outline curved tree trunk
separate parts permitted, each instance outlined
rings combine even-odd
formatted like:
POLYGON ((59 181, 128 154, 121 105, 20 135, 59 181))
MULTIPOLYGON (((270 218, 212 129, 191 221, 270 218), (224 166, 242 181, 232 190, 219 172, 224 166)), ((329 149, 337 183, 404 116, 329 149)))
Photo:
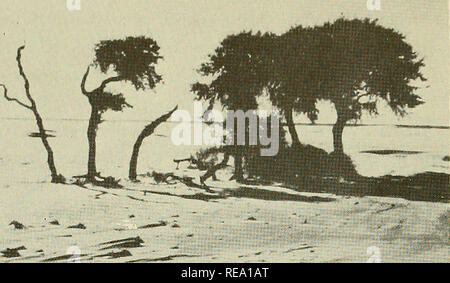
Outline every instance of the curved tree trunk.
POLYGON ((341 114, 340 116, 339 114, 336 122, 332 129, 333 135, 333 139, 334 153, 339 154, 337 155, 342 155, 344 154, 343 143, 343 138, 342 138, 345 125, 346 121, 342 118, 341 114))
POLYGON ((165 114, 154 121, 145 127, 140 134, 137 139, 134 145, 129 168, 129 179, 133 181, 137 181, 137 165, 140 148, 145 138, 146 138, 152 134, 153 134, 154 130, 162 123, 168 120, 171 116, 178 108, 178 106, 176 106, 173 110, 166 114, 165 114))
POLYGON ((137 180, 137 164, 140 148, 142 144, 144 139, 145 139, 145 136, 142 131, 141 133, 138 137, 134 145, 132 155, 130 160, 129 171, 129 178, 130 180, 135 181, 137 180))
POLYGON ((96 137, 97 133, 98 125, 100 121, 100 114, 95 106, 91 106, 91 114, 88 127, 87 134, 88 141, 89 145, 88 164, 86 179, 90 181, 95 181, 95 177, 97 176, 96 161, 96 137))
POLYGON ((292 140, 292 144, 297 146, 300 145, 301 145, 295 126, 293 118, 293 113, 292 109, 288 109, 285 114, 286 122, 288 126, 289 132, 292 140))

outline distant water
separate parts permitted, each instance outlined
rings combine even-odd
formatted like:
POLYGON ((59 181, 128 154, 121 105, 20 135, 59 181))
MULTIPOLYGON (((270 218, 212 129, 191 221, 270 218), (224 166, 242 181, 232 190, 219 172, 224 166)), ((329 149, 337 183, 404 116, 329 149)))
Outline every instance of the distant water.
MULTIPOLYGON (((449 128, 378 126, 362 126, 360 127, 346 127, 344 133, 344 150, 354 161, 360 174, 367 176, 378 176, 387 174, 408 175, 428 171, 450 173, 449 164, 441 159, 449 155, 449 128)), ((37 131, 33 120, 23 120, 1 119, 0 124, 0 169, 0 178, 14 178, 19 175, 32 180, 45 178, 47 174, 45 163, 46 158, 40 139, 28 137, 29 133, 37 131)), ((97 145, 98 150, 97 157, 98 169, 105 175, 126 177, 132 148, 136 138, 142 129, 149 122, 141 121, 106 121, 99 126, 97 145)), ((55 137, 50 139, 55 152, 57 165, 62 173, 68 176, 85 173, 88 147, 86 136, 87 120, 47 120, 45 124, 55 137)), ((186 158, 202 146, 174 146, 169 136, 176 123, 165 123, 160 126, 153 135, 145 141, 141 149, 138 171, 143 172, 152 170, 171 171, 175 168, 173 158, 186 158)), ((297 129, 302 142, 319 147, 329 152, 333 151, 331 125, 312 126, 308 125, 298 125, 297 129)))

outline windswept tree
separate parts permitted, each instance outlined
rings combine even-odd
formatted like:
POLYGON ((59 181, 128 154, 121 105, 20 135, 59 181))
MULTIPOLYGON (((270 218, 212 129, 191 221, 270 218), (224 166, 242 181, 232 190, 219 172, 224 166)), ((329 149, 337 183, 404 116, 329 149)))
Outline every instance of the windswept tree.
POLYGON ((364 111, 374 115, 378 114, 378 106, 380 101, 385 101, 395 114, 402 116, 406 114, 407 108, 413 108, 424 103, 416 93, 418 82, 426 80, 420 71, 424 64, 423 59, 419 59, 410 44, 405 41, 405 36, 391 28, 386 28, 378 24, 377 20, 364 19, 366 20, 340 18, 333 23, 327 23, 323 26, 316 29, 322 40, 315 57, 319 58, 320 66, 313 65, 312 75, 320 74, 315 80, 320 80, 318 95, 334 104, 337 114, 337 120, 333 128, 333 136, 334 152, 339 155, 344 153, 342 138, 344 127, 348 121, 359 120, 364 111))
POLYGON ((272 103, 280 109, 286 121, 293 145, 297 146, 301 144, 294 122, 294 114, 299 113, 307 114, 308 118, 314 123, 317 118, 318 112, 316 108, 316 103, 318 95, 317 91, 319 86, 320 74, 321 58, 314 55, 320 48, 321 39, 314 29, 298 26, 275 38, 270 49, 266 50, 266 56, 272 60, 265 60, 266 65, 266 69, 269 73, 270 84, 268 89, 272 103))
MULTIPOLYGON (((264 88, 267 84, 267 75, 269 70, 264 70, 265 50, 271 47, 267 45, 273 40, 274 35, 248 32, 243 32, 239 34, 226 37, 220 44, 213 54, 209 56, 209 61, 201 65, 199 72, 202 76, 210 79, 211 83, 196 83, 191 87, 198 100, 204 100, 209 102, 209 109, 212 109, 215 103, 220 103, 224 109, 238 111, 257 110, 257 97, 262 94, 264 88)), ((243 147, 235 145, 233 155, 234 159, 235 171, 234 176, 238 182, 243 180, 243 147)), ((236 142, 236 132, 235 130, 234 142, 236 142)))
POLYGON ((83 77, 81 84, 82 93, 87 97, 91 106, 91 112, 87 134, 89 145, 88 167, 86 177, 87 182, 96 182, 96 177, 101 178, 96 167, 96 138, 98 126, 101 122, 102 114, 108 110, 117 111, 121 111, 126 107, 132 107, 126 101, 122 93, 114 94, 105 89, 110 83, 119 82, 129 82, 137 90, 153 89, 163 78, 154 70, 158 60, 162 58, 159 54, 159 47, 156 41, 151 38, 142 37, 128 37, 124 39, 114 40, 104 40, 97 44, 95 48, 95 56, 92 65, 98 69, 105 75, 112 71, 116 74, 102 81, 98 87, 91 91, 86 90, 86 81, 90 70, 89 66, 83 77))
POLYGON ((53 151, 48 140, 48 135, 46 130, 44 124, 43 120, 38 110, 37 104, 31 94, 30 89, 30 84, 28 79, 24 71, 21 61, 22 50, 25 49, 25 45, 17 49, 17 56, 16 58, 20 74, 24 81, 25 94, 28 100, 28 103, 23 102, 16 98, 13 98, 8 95, 8 90, 6 86, 0 83, 0 85, 4 90, 4 98, 10 102, 14 102, 23 107, 31 111, 35 118, 37 126, 39 131, 36 136, 41 138, 41 140, 47 153, 47 161, 48 165, 51 175, 51 183, 64 183, 65 179, 63 175, 59 174, 56 168, 53 151))

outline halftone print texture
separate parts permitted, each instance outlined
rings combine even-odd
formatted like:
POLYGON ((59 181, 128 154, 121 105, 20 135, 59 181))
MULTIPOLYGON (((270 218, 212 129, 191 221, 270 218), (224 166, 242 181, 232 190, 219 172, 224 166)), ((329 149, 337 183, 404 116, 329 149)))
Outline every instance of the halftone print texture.
MULTIPOLYGON (((0 262, 16 263, 29 262, 108 262, 270 263, 331 262, 450 262, 449 149, 449 100, 450 86, 449 2, 421 0, 276 1, 272 0, 212 1, 73 0, 0 1, 0 208, 0 262)), ((197 277, 191 270, 180 277, 197 277)))

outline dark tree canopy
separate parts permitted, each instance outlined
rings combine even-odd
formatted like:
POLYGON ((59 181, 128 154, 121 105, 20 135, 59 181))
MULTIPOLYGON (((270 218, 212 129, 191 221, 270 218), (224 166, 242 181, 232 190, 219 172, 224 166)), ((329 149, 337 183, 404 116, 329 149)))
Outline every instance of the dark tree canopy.
POLYGON ((153 39, 142 36, 140 37, 127 37, 126 39, 110 40, 106 40, 102 41, 96 45, 94 64, 99 67, 104 74, 111 69, 117 73, 119 79, 131 82, 137 90, 148 88, 154 88, 158 82, 162 81, 162 77, 155 71, 155 66, 161 57, 159 53, 160 48, 157 43, 153 39))
POLYGON ((196 99, 209 101, 211 108, 217 101, 225 108, 236 110, 240 109, 244 111, 257 109, 256 97, 262 94, 263 88, 267 85, 269 70, 264 67, 269 66, 263 62, 269 57, 265 54, 272 51, 271 47, 274 35, 248 32, 243 32, 239 34, 229 36, 222 41, 220 45, 215 51, 215 53, 209 56, 209 61, 201 66, 199 72, 202 76, 213 78, 212 82, 208 84, 201 83, 197 83, 192 86, 192 90, 196 95, 196 99))
MULTIPOLYGON (((423 103, 422 99, 416 93, 417 87, 415 83, 426 80, 420 71, 424 65, 423 60, 418 58, 411 45, 405 41, 405 36, 391 28, 387 28, 378 24, 377 20, 363 19, 365 20, 340 18, 334 22, 311 28, 305 29, 301 27, 294 28, 286 34, 288 46, 291 38, 295 38, 294 42, 300 47, 300 51, 295 53, 298 59, 300 68, 292 72, 301 78, 290 78, 289 83, 296 80, 305 96, 310 97, 302 101, 327 100, 334 104, 337 114, 337 119, 333 129, 333 136, 334 152, 342 157, 343 152, 343 131, 346 123, 351 120, 359 120, 364 111, 374 115, 378 114, 379 101, 385 101, 396 115, 405 115, 408 108, 413 108, 423 103)), ((289 73, 281 76, 289 78, 289 73)), ((297 84, 294 84, 294 89, 298 89, 297 84)), ((288 53, 288 58, 292 56, 288 53)))
POLYGON ((126 107, 127 107, 131 108, 132 106, 127 103, 125 97, 121 94, 115 94, 105 91, 100 95, 94 96, 91 99, 93 104, 96 105, 99 112, 102 113, 106 112, 107 110, 111 110, 116 112, 120 112, 126 107))
POLYGON ((318 55, 321 49, 321 38, 318 34, 315 29, 299 26, 292 29, 280 36, 273 38, 270 52, 265 52, 265 56, 269 58, 264 61, 268 74, 269 83, 267 88, 271 102, 281 110, 286 121, 293 144, 298 145, 302 145, 295 126, 294 117, 294 113, 305 113, 313 123, 317 118, 318 112, 316 105, 318 94, 318 88, 322 63, 322 57, 318 55))
MULTIPOLYGON (((236 35, 231 35, 224 39, 212 55, 209 56, 209 61, 203 64, 198 72, 213 81, 209 83, 197 83, 192 86, 192 90, 198 100, 205 100, 209 102, 209 109, 212 109, 215 103, 218 102, 225 108, 229 110, 240 110, 245 111, 257 109, 257 97, 261 95, 268 82, 268 75, 270 71, 266 68, 267 52, 272 52, 271 46, 274 36, 271 34, 266 34, 247 32, 243 32, 236 35)), ((243 181, 243 171, 242 167, 243 153, 240 146, 233 147, 235 170, 234 178, 239 181, 243 181)), ((225 158, 221 165, 225 165, 229 158, 225 158)))
POLYGON ((402 115, 406 114, 406 109, 415 107, 423 103, 421 99, 415 92, 418 88, 412 84, 417 80, 426 81, 420 70, 424 65, 423 59, 418 59, 417 54, 413 51, 412 46, 405 41, 405 36, 391 28, 386 28, 378 24, 377 20, 366 19, 362 20, 357 19, 351 20, 341 18, 332 23, 328 23, 316 29, 319 35, 326 38, 322 43, 324 47, 320 52, 322 67, 326 72, 319 71, 320 85, 320 98, 328 99, 336 105, 337 111, 346 116, 345 120, 360 119, 362 109, 366 110, 373 114, 377 114, 377 103, 379 99, 385 100, 391 109, 397 114, 402 115))
POLYGON ((106 86, 111 82, 126 81, 131 82, 137 90, 150 88, 154 88, 163 78, 156 72, 155 67, 159 59, 163 58, 159 54, 159 47, 153 39, 141 36, 142 37, 127 37, 126 39, 110 40, 104 40, 97 44, 95 48, 95 57, 92 63, 98 67, 102 73, 106 74, 110 71, 116 72, 116 76, 110 77, 104 80, 99 87, 90 92, 85 89, 86 80, 89 74, 89 67, 82 80, 81 88, 84 94, 89 98, 91 105, 95 106, 101 114, 109 109, 115 111, 122 111, 124 107, 132 107, 126 101, 122 93, 116 94, 105 91, 106 86))
POLYGON ((318 87, 321 76, 323 62, 323 58, 319 55, 322 48, 320 36, 315 29, 298 26, 290 30, 286 33, 276 38, 274 42, 274 52, 267 55, 272 57, 273 70, 270 78, 271 82, 269 90, 271 102, 275 105, 284 113, 289 112, 306 113, 312 122, 317 119, 317 111, 316 106, 318 87))
POLYGON ((275 70, 272 77, 271 101, 283 111, 293 108, 294 112, 304 112, 313 120, 317 118, 316 101, 320 99, 329 100, 335 104, 339 111, 346 113, 346 120, 359 119, 364 109, 373 114, 377 114, 377 103, 379 99, 385 100, 393 111, 397 114, 402 115, 406 114, 406 108, 412 108, 423 103, 419 96, 414 93, 418 88, 412 84, 418 79, 426 81, 419 69, 424 66, 423 59, 419 59, 412 46, 405 41, 405 36, 391 28, 386 28, 378 24, 377 20, 340 18, 332 23, 326 23, 322 26, 308 27, 299 26, 292 28, 278 38, 274 49, 279 51, 272 53, 275 70))
POLYGON ((405 115, 408 108, 413 108, 423 103, 422 99, 416 94, 417 82, 426 80, 420 71, 424 63, 413 50, 412 46, 406 41, 405 36, 391 28, 382 27, 377 20, 340 18, 332 23, 311 27, 296 26, 281 36, 270 34, 245 32, 227 37, 210 57, 209 61, 200 67, 200 74, 213 78, 210 84, 196 83, 192 88, 198 99, 209 100, 211 108, 215 102, 219 102, 228 109, 257 109, 256 97, 267 90, 273 104, 283 112, 294 143, 300 144, 293 117, 295 113, 305 113, 313 123, 318 117, 317 100, 327 100, 333 103, 338 115, 335 140, 341 140, 343 128, 347 121, 360 119, 363 112, 378 114, 379 101, 385 101, 396 115, 405 115))

